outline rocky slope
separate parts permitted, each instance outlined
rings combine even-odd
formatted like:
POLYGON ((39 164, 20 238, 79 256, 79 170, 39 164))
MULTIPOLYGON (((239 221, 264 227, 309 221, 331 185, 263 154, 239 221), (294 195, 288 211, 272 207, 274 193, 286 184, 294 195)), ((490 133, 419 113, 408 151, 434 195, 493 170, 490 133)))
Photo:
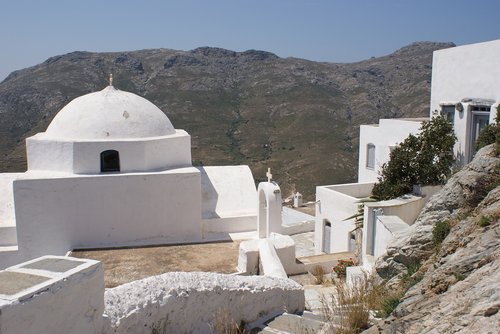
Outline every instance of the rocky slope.
POLYGON ((265 179, 265 169, 270 166, 285 192, 296 189, 308 195, 314 194, 314 185, 346 182, 355 180, 357 167, 357 144, 359 124, 373 123, 382 117, 424 116, 428 114, 432 54, 433 50, 454 46, 449 43, 418 42, 403 48, 390 55, 350 64, 321 63, 291 58, 282 59, 271 53, 252 50, 241 52, 205 47, 189 51, 159 49, 117 53, 100 53, 76 52, 51 58, 41 64, 11 73, 0 85, 0 172, 25 170, 24 138, 44 130, 56 113, 73 98, 106 87, 109 73, 113 72, 115 87, 142 95, 157 105, 169 116, 175 126, 186 130, 192 135, 193 159, 196 164, 249 164, 257 179, 265 179))
POLYGON ((440 193, 436 194, 428 203, 414 225, 399 239, 390 246, 386 255, 376 262, 376 272, 392 286, 396 287, 409 265, 417 263, 423 264, 414 276, 422 279, 408 290, 391 316, 367 331, 374 333, 500 333, 500 241, 500 158, 491 145, 479 151, 475 159, 462 170, 454 175, 440 193), (432 239, 433 226, 440 221, 448 221, 452 229, 439 248, 434 245, 432 239))

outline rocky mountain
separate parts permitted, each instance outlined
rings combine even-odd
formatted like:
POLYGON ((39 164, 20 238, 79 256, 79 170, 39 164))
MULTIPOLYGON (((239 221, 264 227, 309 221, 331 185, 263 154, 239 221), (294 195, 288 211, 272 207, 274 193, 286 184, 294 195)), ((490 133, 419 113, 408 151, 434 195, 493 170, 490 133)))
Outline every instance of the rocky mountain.
POLYGON ((347 182, 356 180, 358 134, 359 124, 374 123, 382 117, 412 117, 428 115, 432 54, 434 50, 454 46, 449 43, 420 42, 412 44, 386 56, 348 64, 324 63, 292 58, 281 58, 269 52, 250 50, 243 52, 235 52, 223 49, 204 47, 188 51, 161 49, 114 53, 75 52, 50 58, 41 64, 11 73, 0 85, 0 172, 21 171, 26 169, 24 139, 38 132, 44 131, 55 114, 66 104, 77 96, 102 89, 107 85, 109 73, 113 73, 115 88, 133 92, 150 100, 166 113, 176 128, 186 129, 192 135, 193 159, 195 164, 213 165, 220 164, 249 164, 257 180, 265 179, 265 171, 269 166, 286 195, 294 189, 312 197, 315 185, 347 182))
POLYGON ((415 284, 406 292, 390 317, 381 321, 364 333, 378 333, 500 333, 500 242, 500 157, 493 144, 480 150, 472 162, 453 176, 440 192, 427 203, 416 222, 388 247, 387 253, 376 262, 376 273, 394 289, 398 287, 412 265, 420 264, 420 269, 411 275, 415 284), (449 234, 441 234, 440 243, 436 245, 436 226, 449 226, 449 234))

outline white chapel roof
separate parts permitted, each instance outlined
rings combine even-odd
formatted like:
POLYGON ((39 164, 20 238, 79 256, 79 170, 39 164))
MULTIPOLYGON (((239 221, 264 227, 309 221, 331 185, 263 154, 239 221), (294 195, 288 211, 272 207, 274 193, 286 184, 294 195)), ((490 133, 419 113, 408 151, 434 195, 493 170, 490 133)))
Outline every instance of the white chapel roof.
POLYGON ((175 130, 167 116, 151 102, 135 94, 118 90, 111 85, 100 91, 84 95, 73 100, 64 107, 54 118, 45 133, 53 137, 90 140, 140 138, 164 136, 174 134, 175 130))

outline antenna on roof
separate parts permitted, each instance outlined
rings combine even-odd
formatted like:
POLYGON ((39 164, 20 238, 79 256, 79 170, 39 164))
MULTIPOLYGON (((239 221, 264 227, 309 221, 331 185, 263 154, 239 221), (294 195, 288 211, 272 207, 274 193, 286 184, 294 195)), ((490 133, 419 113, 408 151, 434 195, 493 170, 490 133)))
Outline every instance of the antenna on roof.
POLYGON ((109 86, 113 86, 113 75, 111 72, 109 75, 109 86))

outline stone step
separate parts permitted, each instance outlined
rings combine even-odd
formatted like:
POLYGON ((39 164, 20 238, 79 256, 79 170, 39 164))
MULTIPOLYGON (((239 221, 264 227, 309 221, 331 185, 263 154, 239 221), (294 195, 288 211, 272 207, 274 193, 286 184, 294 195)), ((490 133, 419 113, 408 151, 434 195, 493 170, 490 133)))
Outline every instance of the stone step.
POLYGON ((310 319, 318 321, 325 322, 324 316, 318 313, 316 313, 308 311, 305 311, 300 315, 304 318, 310 319))
POLYGON ((318 333, 325 326, 324 322, 309 318, 293 314, 285 313, 281 315, 268 322, 266 327, 265 327, 258 333, 268 333, 283 334, 287 333, 292 334, 305 334, 318 333))

